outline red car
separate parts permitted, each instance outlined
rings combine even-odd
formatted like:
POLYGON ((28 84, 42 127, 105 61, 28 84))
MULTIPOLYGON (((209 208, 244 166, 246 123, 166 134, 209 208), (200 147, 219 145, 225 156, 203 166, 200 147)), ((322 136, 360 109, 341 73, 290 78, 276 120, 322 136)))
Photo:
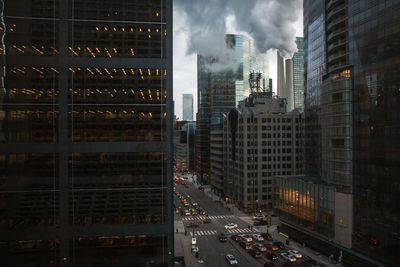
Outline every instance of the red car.
POLYGON ((249 250, 249 253, 255 258, 261 258, 262 257, 262 253, 258 251, 254 250, 249 250))

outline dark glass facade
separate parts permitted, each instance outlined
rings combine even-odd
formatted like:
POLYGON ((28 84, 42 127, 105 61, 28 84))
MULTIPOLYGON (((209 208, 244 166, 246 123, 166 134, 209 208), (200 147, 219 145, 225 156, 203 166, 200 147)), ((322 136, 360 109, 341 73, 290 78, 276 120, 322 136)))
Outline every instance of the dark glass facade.
POLYGON ((353 88, 352 92, 353 106, 353 181, 354 203, 354 227, 353 248, 389 265, 394 266, 399 263, 398 256, 400 252, 400 139, 400 40, 400 1, 349 1, 347 10, 349 62, 352 66, 352 72, 353 88))
POLYGON ((173 248, 173 217, 171 204, 172 194, 172 37, 172 1, 122 1, 78 0, 62 1, 48 0, 28 1, 2 1, 0 28, 1 39, 0 52, 2 68, 0 82, 0 250, 3 266, 147 266, 148 261, 160 267, 172 264, 173 248))

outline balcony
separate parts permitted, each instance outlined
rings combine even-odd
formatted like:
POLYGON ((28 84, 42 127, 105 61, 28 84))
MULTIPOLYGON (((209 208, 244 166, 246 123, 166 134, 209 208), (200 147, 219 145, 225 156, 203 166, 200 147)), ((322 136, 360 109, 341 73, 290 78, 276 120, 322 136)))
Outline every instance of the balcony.
POLYGON ((331 55, 327 58, 328 63, 332 63, 341 59, 345 58, 346 54, 347 54, 345 50, 343 50, 338 52, 337 52, 331 55))
POLYGON ((338 4, 344 2, 343 0, 333 0, 329 1, 326 5, 326 10, 328 11, 333 7, 338 4))
POLYGON ((349 68, 349 65, 344 61, 340 61, 342 62, 339 62, 331 66, 328 66, 328 71, 326 72, 330 73, 334 72, 347 68, 349 68))
POLYGON ((347 31, 345 27, 344 27, 342 28, 341 28, 327 35, 326 41, 329 43, 331 40, 335 40, 338 36, 343 35, 344 35, 345 38, 346 31, 347 31))
POLYGON ((331 52, 331 50, 335 49, 333 48, 337 48, 341 47, 347 43, 348 42, 344 39, 341 39, 337 41, 328 45, 327 48, 327 53, 331 52))
POLYGON ((338 13, 346 11, 345 10, 346 4, 342 4, 338 6, 331 10, 332 11, 327 12, 326 21, 328 21, 333 17, 337 15, 343 15, 338 13))
POLYGON ((343 16, 341 17, 340 17, 336 19, 335 19, 328 23, 326 27, 326 31, 329 32, 329 31, 334 29, 336 27, 345 26, 345 17, 343 16))

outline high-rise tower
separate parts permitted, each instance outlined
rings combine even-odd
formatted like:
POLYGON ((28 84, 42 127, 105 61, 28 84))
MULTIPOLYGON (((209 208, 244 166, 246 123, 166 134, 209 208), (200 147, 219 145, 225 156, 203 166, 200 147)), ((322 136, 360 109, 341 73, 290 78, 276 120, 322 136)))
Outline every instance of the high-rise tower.
POLYGON ((182 119, 188 121, 193 121, 193 95, 191 94, 184 94, 182 95, 183 99, 183 114, 182 119))
POLYGON ((2 266, 145 266, 149 261, 161 267, 172 263, 173 245, 172 180, 172 0, 145 1, 87 1, 83 0, 67 1, 28 1, 2 1, 0 17, 0 50, 2 67, 0 89, 0 251, 2 266))

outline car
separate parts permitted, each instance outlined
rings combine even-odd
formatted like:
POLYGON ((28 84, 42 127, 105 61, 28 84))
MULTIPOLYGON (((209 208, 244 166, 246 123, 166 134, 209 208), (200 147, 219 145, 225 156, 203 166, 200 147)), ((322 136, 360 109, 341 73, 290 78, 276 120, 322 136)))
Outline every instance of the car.
POLYGON ((211 223, 211 219, 209 218, 205 218, 204 220, 203 218, 203 223, 211 223))
POLYGON ((256 214, 253 216, 253 220, 260 220, 266 217, 262 214, 256 214))
POLYGON ((205 213, 206 215, 205 210, 200 210, 199 213, 201 215, 205 215, 205 213))
POLYGON ((205 189, 203 188, 205 187, 201 186, 197 188, 202 191, 205 189))
POLYGON ((288 253, 296 257, 297 259, 302 258, 302 255, 299 251, 295 250, 288 250, 288 253))
POLYGON ((239 243, 240 246, 246 250, 250 250, 251 248, 251 244, 243 240, 239 243))
POLYGON ((251 249, 248 251, 250 255, 251 255, 255 258, 260 258, 262 257, 262 253, 256 250, 252 249, 251 249))
POLYGON ((267 225, 267 222, 261 221, 254 221, 253 225, 254 223, 254 226, 260 226, 267 225))
POLYGON ((241 241, 242 239, 242 237, 238 235, 231 235, 231 239, 235 241, 241 241))
POLYGON ((199 247, 195 245, 192 245, 191 250, 193 253, 199 252, 199 247))
POLYGON ((274 263, 270 262, 265 262, 264 265, 264 267, 276 267, 276 265, 274 263))
POLYGON ((198 214, 197 210, 192 210, 191 214, 193 215, 197 215, 198 214))
POLYGON ((199 227, 199 224, 195 222, 190 222, 187 227, 190 228, 194 228, 199 227))
POLYGON ((233 229, 238 227, 238 225, 234 223, 230 223, 226 225, 223 227, 226 229, 233 229))
POLYGON ((185 214, 186 216, 190 216, 191 214, 189 210, 185 210, 185 214))
POLYGON ((296 259, 293 255, 286 253, 281 253, 280 256, 284 259, 291 262, 295 262, 296 260, 296 259))
POLYGON ((187 203, 184 203, 185 208, 186 207, 189 207, 189 203, 185 202, 187 203))
POLYGON ((265 252, 267 250, 265 246, 259 243, 258 243, 254 245, 254 248, 261 252, 265 252))
POLYGON ((266 240, 272 240, 273 239, 271 234, 269 233, 262 233, 261 236, 266 240))
POLYGON ((279 249, 276 245, 275 246, 273 242, 265 242, 264 245, 266 248, 272 251, 277 251, 279 249))
POLYGON ((274 253, 272 252, 267 252, 265 256, 266 256, 266 258, 273 261, 277 261, 278 260, 278 256, 274 253))
POLYGON ((235 257, 231 254, 227 254, 226 257, 226 258, 230 265, 237 265, 238 263, 238 262, 235 257))
POLYGON ((261 235, 257 234, 253 234, 253 239, 260 242, 264 241, 264 239, 261 235))
POLYGON ((193 244, 191 245, 196 245, 197 244, 197 240, 196 237, 192 237, 191 243, 193 244))
POLYGON ((314 260, 310 258, 304 258, 303 261, 304 264, 311 267, 318 267, 318 262, 317 262, 314 260))
POLYGON ((278 247, 278 248, 283 250, 284 248, 285 250, 285 246, 283 242, 277 241, 278 242, 274 242, 274 245, 278 247))
POLYGON ((226 235, 224 233, 220 233, 218 237, 219 241, 222 242, 226 242, 227 240, 226 235))
POLYGON ((253 241, 252 237, 247 235, 242 235, 242 240, 243 240, 250 243, 251 242, 253 241))

